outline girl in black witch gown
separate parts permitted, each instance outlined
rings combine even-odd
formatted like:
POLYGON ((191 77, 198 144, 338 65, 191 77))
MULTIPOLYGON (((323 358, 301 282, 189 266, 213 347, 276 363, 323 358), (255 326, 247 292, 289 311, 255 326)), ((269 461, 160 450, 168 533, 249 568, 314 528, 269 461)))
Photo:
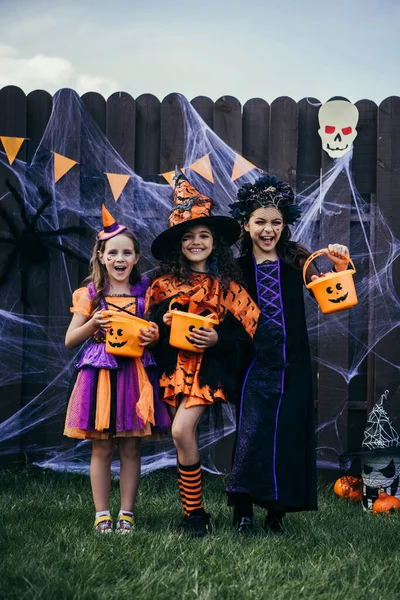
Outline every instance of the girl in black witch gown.
MULTIPOLYGON (((303 293, 302 267, 310 253, 303 246, 290 240, 289 226, 300 216, 300 208, 296 206, 293 192, 289 185, 270 177, 262 177, 253 184, 246 184, 238 191, 238 201, 231 205, 231 214, 240 221, 244 230, 240 263, 250 294, 258 302, 261 312, 255 337, 256 354, 245 376, 238 413, 237 436, 232 471, 227 488, 229 503, 234 506, 234 522, 240 534, 253 527, 253 503, 267 509, 265 527, 276 534, 282 530, 282 517, 289 511, 317 510, 314 412, 312 390, 311 365, 303 293)), ((348 249, 344 246, 332 243, 326 253, 337 271, 346 270, 348 263, 348 249)), ((315 270, 310 279, 320 276, 315 270)))

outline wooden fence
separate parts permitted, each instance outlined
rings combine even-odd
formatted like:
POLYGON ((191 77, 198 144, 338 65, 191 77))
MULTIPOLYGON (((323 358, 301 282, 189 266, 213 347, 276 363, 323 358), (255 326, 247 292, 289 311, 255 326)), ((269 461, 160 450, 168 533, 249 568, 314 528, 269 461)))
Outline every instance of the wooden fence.
MULTIPOLYGON (((201 96, 192 100, 193 107, 222 140, 257 166, 287 181, 299 191, 318 180, 321 168, 324 173, 331 167, 333 161, 322 151, 318 130, 318 101, 311 98, 297 102, 287 97, 279 97, 270 104, 259 98, 250 99, 242 106, 235 97, 225 96, 214 102, 209 98, 201 96)), ((99 93, 89 92, 81 97, 90 114, 124 161, 139 175, 146 179, 184 163, 185 148, 183 118, 177 94, 170 94, 160 102, 155 96, 146 93, 135 99, 125 92, 115 93, 106 100, 99 93)), ((364 218, 369 222, 370 242, 374 249, 375 229, 374 213, 378 204, 395 237, 400 239, 400 97, 386 98, 378 107, 372 100, 362 100, 356 103, 360 116, 352 164, 357 190, 370 205, 369 215, 364 218)), ((348 385, 337 372, 320 365, 316 387, 316 409, 318 424, 336 418, 343 449, 359 447, 366 413, 386 386, 393 391, 398 385, 398 371, 394 366, 398 361, 400 342, 398 327, 378 342, 377 353, 384 359, 377 359, 371 352, 363 364, 361 373, 348 385), (341 410, 338 418, 338 397, 341 410)), ((47 92, 39 90, 26 95, 18 88, 11 86, 0 89, 0 135, 22 137, 40 141, 52 111, 52 98, 47 92)), ((314 350, 324 362, 347 365, 347 351, 349 340, 341 338, 339 343, 320 339, 314 350)), ((2 392, 13 399, 16 412, 22 404, 23 387, 22 383, 2 392)), ((390 410, 395 417, 396 428, 400 426, 400 394, 398 388, 391 398, 390 410)), ((374 328, 376 317, 373 304, 365 308, 366 328, 374 328)), ((36 147, 31 143, 28 147, 29 156, 23 146, 18 157, 29 162, 36 147)), ((394 266, 394 282, 399 296, 400 260, 394 266)), ((318 445, 329 445, 328 434, 322 429, 318 445)), ((5 171, 0 171, 0 196, 4 189, 5 171)), ((13 410, 2 411, 0 406, 0 420, 7 418, 13 410)), ((350 222, 346 241, 350 244, 350 222)))

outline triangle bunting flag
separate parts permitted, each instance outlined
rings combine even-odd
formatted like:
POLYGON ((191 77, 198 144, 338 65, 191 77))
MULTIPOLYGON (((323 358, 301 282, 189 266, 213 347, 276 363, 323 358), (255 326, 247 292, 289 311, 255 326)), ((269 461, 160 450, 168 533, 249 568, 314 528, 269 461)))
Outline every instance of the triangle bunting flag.
POLYGON ((249 161, 240 155, 236 154, 231 178, 233 182, 234 181, 245 174, 254 169, 257 169, 257 167, 249 161))
POLYGON ((109 173, 105 173, 109 182, 110 186, 115 202, 117 202, 125 187, 127 183, 130 178, 130 175, 124 174, 109 173))
POLYGON ((190 168, 210 182, 214 184, 214 181, 211 164, 209 156, 210 153, 208 153, 190 165, 190 168))
POLYGON ((23 143, 26 138, 14 137, 0 136, 0 139, 2 143, 8 160, 10 165, 12 165, 23 143))
POLYGON ((57 153, 53 151, 54 159, 54 183, 58 182, 70 169, 77 164, 77 162, 67 157, 57 153))

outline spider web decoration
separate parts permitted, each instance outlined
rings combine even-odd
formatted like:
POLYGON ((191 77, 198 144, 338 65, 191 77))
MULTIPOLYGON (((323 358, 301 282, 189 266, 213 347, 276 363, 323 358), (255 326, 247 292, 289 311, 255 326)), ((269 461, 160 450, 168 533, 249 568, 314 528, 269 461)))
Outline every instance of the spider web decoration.
POLYGON ((36 265, 49 261, 51 249, 57 250, 74 259, 85 264, 89 262, 87 258, 76 252, 62 243, 62 238, 72 233, 85 233, 86 227, 72 226, 50 230, 40 230, 37 225, 41 217, 53 201, 53 196, 43 187, 39 188, 41 203, 33 216, 28 218, 24 199, 10 181, 6 179, 6 184, 18 207, 23 227, 19 230, 11 214, 0 204, 0 215, 9 229, 9 234, 0 236, 0 244, 12 247, 0 273, 0 286, 8 280, 13 272, 14 265, 18 260, 21 283, 21 292, 20 299, 25 308, 30 308, 28 296, 28 274, 36 265))
POLYGON ((362 447, 372 450, 378 449, 395 448, 400 446, 399 441, 399 436, 394 428, 390 417, 383 407, 383 403, 387 398, 389 393, 387 389, 381 397, 378 403, 376 403, 368 417, 363 440, 362 447))

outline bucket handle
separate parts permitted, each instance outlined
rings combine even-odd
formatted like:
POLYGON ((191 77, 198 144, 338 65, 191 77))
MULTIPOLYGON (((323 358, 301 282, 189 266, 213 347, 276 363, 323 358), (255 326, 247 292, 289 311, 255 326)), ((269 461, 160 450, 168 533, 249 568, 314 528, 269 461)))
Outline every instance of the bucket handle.
MULTIPOLYGON (((306 274, 308 267, 312 261, 316 258, 321 255, 326 255, 327 248, 326 248, 314 252, 314 253, 309 256, 305 263, 303 267, 303 278, 304 284, 307 288, 306 278, 306 274)), ((351 264, 354 271, 355 272, 357 271, 356 270, 353 262, 349 255, 348 260, 351 264)))
MULTIPOLYGON (((214 320, 218 322, 216 323, 217 325, 219 321, 218 316, 216 312, 211 312, 208 316, 207 314, 205 318, 209 318, 214 320)), ((176 298, 174 298, 170 301, 169 305, 168 312, 174 312, 173 308, 172 310, 171 308, 172 304, 176 301, 176 298)), ((198 316, 202 316, 200 315, 195 315, 198 316)))

